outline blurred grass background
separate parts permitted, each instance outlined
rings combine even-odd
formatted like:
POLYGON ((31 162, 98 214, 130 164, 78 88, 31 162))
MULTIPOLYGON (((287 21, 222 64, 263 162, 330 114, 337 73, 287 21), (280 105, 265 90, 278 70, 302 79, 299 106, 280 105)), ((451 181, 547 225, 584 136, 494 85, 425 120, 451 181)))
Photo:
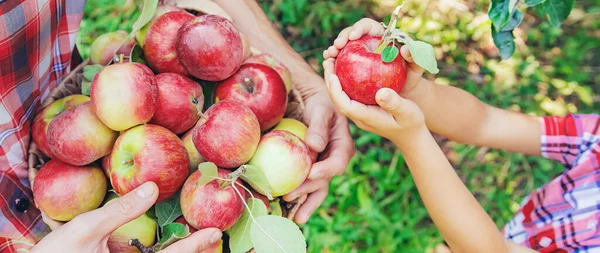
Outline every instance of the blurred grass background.
MULTIPOLYGON (((560 28, 554 27, 531 10, 527 10, 523 23, 515 30, 517 49, 513 57, 505 61, 501 60, 491 38, 490 22, 487 16, 489 0, 423 0, 406 2, 399 25, 405 31, 435 47, 440 70, 439 75, 427 77, 440 83, 463 88, 491 105, 535 115, 563 115, 567 113, 597 113, 599 108, 600 73, 600 0, 578 1, 569 18, 560 28)), ((442 241, 441 236, 429 218, 401 155, 392 144, 376 135, 365 132, 352 125, 351 129, 358 151, 351 161, 345 174, 332 180, 329 195, 321 207, 304 228, 310 252, 430 252, 435 245, 442 241)), ((512 217, 524 196, 560 173, 562 169, 558 163, 539 158, 453 143, 439 137, 439 142, 462 178, 500 228, 512 217)), ((343 0, 329 1, 307 0, 259 0, 261 6, 287 40, 317 71, 321 73, 322 51, 331 44, 339 31, 365 16, 387 22, 393 9, 401 1, 387 0, 343 0)), ((121 29, 128 31, 139 12, 138 2, 131 0, 88 0, 77 44, 82 55, 86 58, 89 46, 96 37, 106 32, 121 29)))

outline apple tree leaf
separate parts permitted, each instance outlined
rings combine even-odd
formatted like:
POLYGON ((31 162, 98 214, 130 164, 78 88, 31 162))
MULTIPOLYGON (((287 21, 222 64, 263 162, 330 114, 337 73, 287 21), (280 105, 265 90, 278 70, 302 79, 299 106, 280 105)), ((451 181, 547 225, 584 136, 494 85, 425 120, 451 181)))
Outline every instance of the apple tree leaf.
POLYGON ((214 180, 218 177, 218 169, 216 165, 214 163, 210 162, 204 162, 200 164, 199 163, 198 169, 202 175, 196 183, 197 186, 201 186, 205 185, 214 180))
POLYGON ((434 54, 434 50, 432 46, 426 42, 410 40, 407 40, 406 42, 413 59, 416 64, 433 74, 438 74, 439 70, 437 66, 437 61, 434 54))
POLYGON ((83 77, 88 80, 91 81, 92 81, 96 74, 101 71, 104 67, 102 65, 98 64, 94 64, 92 65, 88 65, 84 66, 83 71, 83 77))
POLYGON ((575 0, 547 0, 540 5, 542 9, 543 13, 545 13, 551 24, 556 27, 559 27, 562 23, 569 16, 571 11, 574 6, 575 0))
POLYGON ((81 91, 82 95, 90 96, 91 88, 91 81, 84 79, 83 78, 81 86, 82 84, 81 91))
POLYGON ((488 16, 492 22, 493 26, 492 29, 498 31, 508 23, 510 16, 510 0, 491 0, 490 9, 489 8, 488 16))
POLYGON ((251 213, 254 218, 267 215, 267 209, 263 202, 259 199, 255 198, 250 198, 248 201, 248 206, 250 210, 246 209, 240 218, 228 231, 228 235, 230 236, 229 245, 232 253, 244 253, 249 251, 253 246, 251 238, 251 226, 253 222, 250 213, 251 213))
POLYGON ((240 178, 244 181, 248 183, 254 189, 260 193, 266 196, 269 200, 273 199, 271 186, 263 172, 259 168, 255 166, 249 165, 242 165, 246 167, 245 171, 241 174, 240 178))
POLYGON ((526 0, 524 1, 526 5, 532 7, 530 6, 535 6, 539 4, 543 3, 547 0, 526 0))
POLYGON ((492 29, 492 32, 493 40, 500 53, 502 58, 507 59, 511 57, 514 52, 516 47, 515 48, 514 36, 512 32, 513 31, 506 31, 496 32, 496 31, 492 29))
POLYGON ((167 200, 159 203, 155 205, 155 211, 157 218, 158 224, 161 229, 168 224, 172 223, 176 219, 182 215, 182 212, 179 199, 181 194, 177 193, 174 196, 167 200))
POLYGON ((519 10, 515 10, 512 14, 510 19, 508 23, 503 27, 499 30, 502 31, 513 31, 522 21, 524 16, 522 12, 519 10))
POLYGON ((139 30, 147 24, 151 19, 153 17, 158 5, 158 0, 143 0, 143 7, 140 15, 133 25, 132 29, 132 33, 139 30))
POLYGON ((143 50, 140 44, 135 44, 132 49, 130 54, 129 58, 131 62, 136 62, 141 63, 145 65, 146 63, 144 56, 143 50))
POLYGON ((384 48, 382 53, 381 55, 382 61, 388 63, 393 61, 394 60, 395 60, 399 53, 399 49, 394 45, 393 44, 384 48))
POLYGON ((307 244, 304 236, 297 225, 291 220, 286 218, 270 215, 255 218, 256 222, 253 223, 251 227, 251 238, 254 249, 258 252, 266 252, 305 253, 307 244))
POLYGON ((159 242, 155 247, 156 249, 161 250, 176 242, 181 239, 185 238, 191 234, 188 226, 180 223, 170 223, 165 225, 162 229, 161 237, 159 242))

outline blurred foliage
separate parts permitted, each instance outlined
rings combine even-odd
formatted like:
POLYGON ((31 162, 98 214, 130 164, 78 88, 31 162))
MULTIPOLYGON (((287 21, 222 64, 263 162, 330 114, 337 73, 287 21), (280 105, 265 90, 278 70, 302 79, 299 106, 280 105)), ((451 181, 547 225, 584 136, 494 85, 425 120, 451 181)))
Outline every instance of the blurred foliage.
MULTIPOLYGON (((407 1, 402 11, 399 27, 418 39, 432 44, 435 48, 440 70, 439 74, 426 76, 440 83, 463 88, 490 105, 535 115, 563 115, 567 113, 597 113, 599 108, 600 73, 600 0, 577 1, 569 17, 561 27, 554 27, 530 8, 520 7, 524 14, 524 19, 515 32, 516 53, 508 60, 502 60, 491 38, 491 22, 487 15, 489 0, 424 0, 407 1)), ((428 252, 443 239, 429 218, 401 155, 390 142, 376 135, 363 131, 352 125, 351 131, 359 151, 351 161, 345 174, 332 180, 329 195, 321 207, 303 228, 308 240, 309 252, 428 252)), ((509 220, 519 207, 519 203, 527 194, 550 180, 562 171, 560 164, 545 159, 449 142, 439 136, 440 144, 461 177, 500 228, 509 220)), ((287 41, 321 74, 322 51, 328 47, 342 29, 366 16, 386 23, 392 10, 401 1, 387 0, 343 0, 329 1, 307 0, 259 0, 262 7, 287 41)), ((84 56, 94 38, 100 34, 118 29, 129 30, 137 14, 135 7, 123 7, 124 1, 89 0, 85 10, 85 17, 76 43, 84 56)))

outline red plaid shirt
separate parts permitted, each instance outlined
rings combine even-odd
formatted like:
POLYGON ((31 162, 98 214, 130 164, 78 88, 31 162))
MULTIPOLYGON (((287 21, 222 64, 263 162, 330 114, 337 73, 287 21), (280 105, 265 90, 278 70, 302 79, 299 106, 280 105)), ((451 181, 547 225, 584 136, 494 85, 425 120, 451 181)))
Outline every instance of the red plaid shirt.
POLYGON ((35 208, 27 176, 27 167, 26 159, 29 141, 30 124, 42 101, 70 69, 70 61, 75 43, 75 39, 82 17, 85 0, 0 0, 0 205, 0 252, 22 252, 32 246, 51 230, 41 220, 40 212, 35 208))
POLYGON ((600 252, 600 115, 568 115, 564 117, 546 117, 542 118, 541 152, 544 157, 561 162, 565 168, 563 173, 545 185, 541 187, 524 200, 521 208, 510 222, 504 227, 504 234, 510 240, 541 252, 580 252, 585 253, 600 252))

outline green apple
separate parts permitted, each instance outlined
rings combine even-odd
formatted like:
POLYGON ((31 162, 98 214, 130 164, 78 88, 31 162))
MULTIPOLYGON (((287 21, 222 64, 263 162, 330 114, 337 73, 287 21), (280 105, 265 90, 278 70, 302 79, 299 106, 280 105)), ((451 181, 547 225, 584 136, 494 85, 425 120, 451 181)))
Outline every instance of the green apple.
MULTIPOLYGON (((110 252, 129 253, 135 253, 140 251, 134 246, 129 246, 129 241, 134 238, 137 238, 143 245, 148 247, 154 245, 157 226, 157 221, 150 217, 145 213, 137 218, 121 226, 110 235, 108 239, 108 247, 110 252)), ((106 202, 104 205, 106 205, 117 200, 119 196, 113 192, 110 192, 106 202)))
POLYGON ((302 122, 295 119, 289 118, 283 118, 273 129, 272 131, 277 130, 286 130, 294 134, 304 141, 307 130, 307 126, 303 123, 302 122))

